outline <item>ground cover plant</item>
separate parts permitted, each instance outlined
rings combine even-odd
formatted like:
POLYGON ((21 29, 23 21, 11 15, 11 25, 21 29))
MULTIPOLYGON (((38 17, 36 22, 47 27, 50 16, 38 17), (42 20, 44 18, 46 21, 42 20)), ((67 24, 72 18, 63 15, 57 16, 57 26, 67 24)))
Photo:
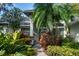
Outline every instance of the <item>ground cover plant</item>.
POLYGON ((54 45, 50 45, 48 46, 46 51, 47 55, 54 56, 79 56, 79 42, 75 42, 75 41, 72 37, 68 36, 70 37, 62 38, 62 45, 60 46, 54 45))
POLYGON ((46 52, 49 56, 79 56, 79 50, 73 49, 74 48, 70 48, 63 46, 64 47, 58 46, 48 46, 46 52))

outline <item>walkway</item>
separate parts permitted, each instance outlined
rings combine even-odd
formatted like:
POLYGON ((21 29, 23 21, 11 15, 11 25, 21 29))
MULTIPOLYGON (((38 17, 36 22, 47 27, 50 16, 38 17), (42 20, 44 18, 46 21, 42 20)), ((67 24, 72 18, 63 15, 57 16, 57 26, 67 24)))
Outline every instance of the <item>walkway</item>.
POLYGON ((38 42, 38 34, 36 33, 35 32, 34 39, 36 42, 33 43, 35 43, 33 47, 37 49, 37 55, 35 56, 47 56, 44 51, 44 50, 40 45, 38 42))
POLYGON ((37 55, 35 56, 47 56, 46 53, 45 53, 43 48, 40 48, 42 47, 38 44, 37 44, 33 47, 37 49, 37 55))

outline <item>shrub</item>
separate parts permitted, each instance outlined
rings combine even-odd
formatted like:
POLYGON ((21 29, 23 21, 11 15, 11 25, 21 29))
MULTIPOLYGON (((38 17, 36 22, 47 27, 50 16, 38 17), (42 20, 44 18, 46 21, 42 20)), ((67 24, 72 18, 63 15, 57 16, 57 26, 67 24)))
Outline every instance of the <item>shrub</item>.
POLYGON ((1 50, 0 52, 0 56, 3 56, 5 54, 5 50, 1 50))
POLYGON ((31 46, 27 45, 25 47, 22 47, 19 49, 19 47, 17 49, 16 52, 12 54, 9 54, 9 56, 33 56, 33 55, 36 55, 36 49, 33 48, 31 46), (19 50, 18 49, 19 49, 19 50))
POLYGON ((73 38, 69 37, 67 37, 63 39, 62 46, 66 46, 70 48, 77 49, 79 49, 79 42, 75 42, 73 38))
POLYGON ((48 46, 47 50, 46 51, 47 54, 51 56, 79 56, 79 50, 68 48, 64 46, 63 47, 57 46, 48 46))
POLYGON ((67 46, 74 49, 79 49, 79 42, 72 42, 67 46))
POLYGON ((26 44, 30 44, 31 42, 31 38, 29 37, 25 37, 27 38, 21 38, 20 41, 26 44))
POLYGON ((32 55, 36 55, 36 49, 32 48, 28 48, 26 54, 26 55, 31 56, 32 55))
POLYGON ((62 42, 63 40, 63 43, 74 42, 74 39, 73 38, 68 36, 69 37, 63 38, 62 42))
POLYGON ((19 54, 28 55, 35 55, 36 54, 36 50, 34 48, 33 49, 31 45, 27 45, 23 42, 21 42, 23 41, 19 39, 20 37, 20 32, 18 31, 17 33, 16 31, 12 34, 8 33, 4 35, 3 33, 0 33, 0 54, 3 55, 18 55, 16 54, 21 55, 19 54), (24 52, 25 52, 25 53, 24 54, 24 52))
MULTIPOLYGON (((8 55, 17 55, 17 52, 23 55, 30 56, 35 55, 36 54, 36 50, 33 48, 31 47, 33 46, 27 45, 14 45, 16 46, 11 47, 13 46, 8 46, 3 50, 5 50, 5 54, 3 54, 7 56, 8 55)), ((19 55, 19 54, 18 53, 18 55, 19 55)))
POLYGON ((17 52, 15 54, 11 54, 9 55, 16 56, 26 56, 22 54, 23 53, 17 52))

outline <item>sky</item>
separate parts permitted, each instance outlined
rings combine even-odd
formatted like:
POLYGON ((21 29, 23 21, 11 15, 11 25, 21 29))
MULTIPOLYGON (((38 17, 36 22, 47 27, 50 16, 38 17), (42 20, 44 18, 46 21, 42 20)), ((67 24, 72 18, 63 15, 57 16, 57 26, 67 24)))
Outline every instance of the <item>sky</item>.
POLYGON ((33 5, 35 4, 32 3, 15 3, 14 6, 21 9, 22 10, 29 10, 33 9, 33 5))
MULTIPOLYGON (((33 8, 34 3, 14 3, 14 7, 16 7, 24 11, 25 10, 32 10, 33 8)), ((3 13, 2 11, 0 14, 0 18, 2 13, 3 15, 3 13)), ((8 8, 9 8, 9 7, 8 6, 8 8)), ((10 9, 11 9, 11 8, 10 7, 10 9)))

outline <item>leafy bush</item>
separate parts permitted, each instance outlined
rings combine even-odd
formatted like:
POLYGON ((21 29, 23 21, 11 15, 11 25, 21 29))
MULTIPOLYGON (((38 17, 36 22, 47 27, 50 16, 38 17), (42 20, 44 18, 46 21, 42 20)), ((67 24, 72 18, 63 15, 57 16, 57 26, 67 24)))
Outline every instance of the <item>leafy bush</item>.
POLYGON ((73 38, 69 37, 65 37, 67 38, 63 39, 62 46, 66 46, 70 48, 79 49, 79 42, 75 42, 73 38))
POLYGON ((31 42, 31 38, 29 37, 25 37, 27 38, 21 38, 20 41, 26 44, 30 44, 31 42))
POLYGON ((0 56, 3 56, 5 54, 5 50, 1 50, 0 52, 0 56))
POLYGON ((63 38, 63 43, 74 42, 74 39, 71 37, 65 37, 67 38, 63 38))
POLYGON ((28 48, 26 54, 26 55, 31 56, 32 55, 36 55, 36 50, 33 48, 28 48))
POLYGON ((79 56, 79 50, 74 49, 65 47, 64 45, 63 47, 57 46, 48 46, 47 50, 46 51, 47 54, 51 56, 79 56))
POLYGON ((13 56, 26 56, 22 54, 23 53, 17 52, 14 54, 10 54, 13 56))
POLYGON ((75 49, 79 49, 79 42, 72 42, 67 45, 65 46, 75 49))
POLYGON ((36 53, 35 49, 34 48, 33 49, 31 45, 27 45, 23 42, 21 42, 23 41, 19 39, 20 37, 20 32, 18 31, 16 31, 12 34, 8 33, 4 35, 3 33, 0 33, 0 55, 18 55, 16 54, 21 55, 19 54, 28 55, 35 55, 36 53))
POLYGON ((26 46, 18 46, 18 47, 16 46, 16 47, 13 47, 12 51, 11 48, 9 50, 7 49, 5 50, 5 54, 4 55, 7 55, 10 56, 10 55, 14 55, 15 56, 16 55, 16 56, 21 56, 19 54, 26 55, 26 56, 31 56, 36 54, 36 50, 33 48, 32 47, 29 48, 29 47, 27 47, 27 45, 26 46), (20 53, 18 54, 18 53, 20 53), (29 49, 30 49, 30 50, 29 49))
POLYGON ((28 45, 23 46, 22 48, 22 45, 20 49, 19 47, 17 48, 15 53, 9 54, 9 56, 13 55, 14 56, 31 56, 36 55, 36 49, 35 49, 28 45))

